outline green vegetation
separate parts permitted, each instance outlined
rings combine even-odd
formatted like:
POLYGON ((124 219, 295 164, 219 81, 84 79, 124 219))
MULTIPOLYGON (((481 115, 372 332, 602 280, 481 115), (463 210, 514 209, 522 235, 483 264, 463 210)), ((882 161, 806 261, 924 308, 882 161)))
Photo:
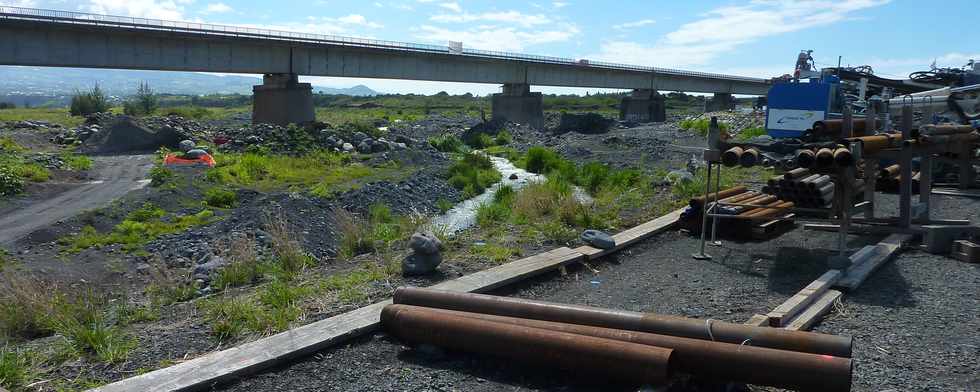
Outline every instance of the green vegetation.
POLYGON ((339 256, 346 259, 350 259, 358 255, 368 253, 382 248, 409 235, 414 227, 410 219, 406 217, 395 216, 387 205, 381 204, 374 204, 369 207, 368 218, 364 219, 344 210, 337 210, 334 215, 341 233, 339 256))
POLYGON ((218 165, 207 173, 207 179, 215 184, 254 188, 262 191, 286 189, 296 191, 308 191, 317 196, 327 197, 355 186, 360 182, 371 180, 393 180, 401 178, 410 173, 411 167, 401 167, 392 162, 384 166, 373 167, 354 162, 349 155, 321 150, 317 150, 297 156, 279 155, 256 152, 214 154, 218 165))
POLYGON ((449 183, 457 189, 463 191, 465 197, 469 198, 483 193, 486 188, 500 181, 501 177, 500 172, 495 169, 491 161, 487 156, 474 153, 466 154, 449 168, 449 183))
POLYGON ((123 108, 124 114, 134 116, 144 116, 153 114, 159 108, 159 100, 152 90, 146 82, 141 82, 138 87, 136 94, 128 100, 124 102, 123 108))
MULTIPOLYGON (((682 120, 679 125, 681 129, 692 132, 696 133, 702 136, 706 136, 710 125, 710 119, 706 118, 700 118, 695 120, 690 119, 686 120, 682 120)), ((719 122, 719 126, 723 132, 729 130, 729 125, 723 122, 719 122)))
POLYGON ((71 153, 61 153, 61 158, 65 163, 70 170, 79 171, 87 170, 91 169, 93 163, 92 159, 87 156, 71 153))
POLYGON ((747 141, 755 137, 767 135, 766 129, 763 127, 753 127, 744 129, 736 136, 736 140, 743 141, 747 141))
POLYGON ((506 130, 500 130, 496 136, 495 135, 494 141, 495 145, 499 146, 503 146, 511 143, 513 139, 511 133, 506 130))
POLYGON ((158 187, 165 184, 175 177, 175 173, 171 170, 161 165, 155 165, 150 171, 149 176, 151 181, 150 185, 154 187, 158 187))
POLYGON ((508 261, 515 256, 519 257, 523 254, 519 248, 513 248, 489 243, 487 244, 475 244, 470 246, 470 252, 474 255, 493 264, 502 264, 508 261))
MULTIPOLYGON (((745 168, 739 167, 723 169, 720 184, 720 188, 725 189, 744 183, 749 180, 761 180, 772 176, 772 169, 767 169, 759 167, 745 168)), ((705 187, 706 175, 706 169, 700 168, 694 176, 692 181, 674 183, 672 191, 674 196, 678 203, 685 203, 691 198, 699 195, 703 195, 705 187)), ((714 177, 711 182, 715 182, 714 177)))
POLYGON ((50 170, 36 163, 32 162, 21 153, 27 150, 6 136, 0 139, 0 196, 14 195, 23 191, 28 182, 42 182, 46 181, 50 178, 51 174, 50 170))
POLYGON ((64 297, 56 301, 54 312, 50 315, 53 328, 64 340, 64 350, 75 357, 89 355, 102 362, 115 363, 125 360, 130 350, 135 346, 136 340, 125 335, 106 314, 104 309, 108 302, 108 297, 90 291, 71 298, 64 297))
POLYGON ((438 150, 442 152, 462 153, 465 152, 464 143, 457 137, 453 135, 447 134, 445 135, 437 136, 429 139, 429 143, 438 150))
POLYGON ((74 127, 80 125, 84 120, 84 118, 71 116, 68 108, 18 108, 0 111, 0 122, 12 122, 29 120, 36 121, 44 121, 68 127, 74 127))
POLYGON ((80 233, 74 236, 64 237, 60 242, 68 247, 68 252, 76 252, 93 247, 98 247, 116 244, 122 245, 125 251, 135 251, 147 243, 165 234, 181 232, 191 227, 204 225, 215 221, 214 212, 206 209, 194 214, 188 215, 167 217, 167 212, 147 202, 141 208, 132 212, 108 233, 99 233, 93 226, 85 226, 80 233))
POLYGON ((446 199, 442 198, 441 198, 437 200, 436 205, 438 209, 441 214, 444 214, 454 207, 454 204, 450 201, 446 199))
POLYGON ((17 107, 15 103, 7 102, 0 102, 0 110, 16 109, 17 107))
POLYGON ((15 350, 3 345, 0 349, 0 386, 12 389, 23 387, 29 381, 32 374, 32 365, 28 353, 15 350))
POLYGON ((204 195, 205 199, 205 205, 217 208, 232 208, 237 202, 237 194, 233 191, 216 187, 206 190, 204 195))
POLYGON ((96 84, 93 89, 87 92, 76 91, 75 95, 72 97, 69 111, 72 116, 86 116, 96 113, 109 111, 110 106, 108 102, 107 97, 100 87, 96 84))

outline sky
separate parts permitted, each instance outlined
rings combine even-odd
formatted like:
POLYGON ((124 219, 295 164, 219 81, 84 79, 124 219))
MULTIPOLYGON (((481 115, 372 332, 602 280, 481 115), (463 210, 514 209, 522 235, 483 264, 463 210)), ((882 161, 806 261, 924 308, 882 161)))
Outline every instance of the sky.
MULTIPOLYGON (((726 0, 555 1, 475 0, 278 0, 274 2, 254 0, 0 0, 5 5, 238 25, 293 31, 444 45, 449 41, 460 41, 469 48, 526 53, 767 78, 792 73, 798 51, 812 48, 817 66, 836 66, 839 55, 843 65, 871 65, 878 76, 904 78, 912 71, 927 70, 934 61, 939 66, 961 66, 971 59, 980 59, 980 49, 971 38, 976 15, 980 14, 980 0, 726 0)), ((328 87, 348 87, 361 84, 386 93, 472 93, 481 95, 500 91, 496 85, 348 78, 301 77, 305 81, 328 87)), ((550 93, 583 93, 588 90, 532 86, 532 90, 550 93)))

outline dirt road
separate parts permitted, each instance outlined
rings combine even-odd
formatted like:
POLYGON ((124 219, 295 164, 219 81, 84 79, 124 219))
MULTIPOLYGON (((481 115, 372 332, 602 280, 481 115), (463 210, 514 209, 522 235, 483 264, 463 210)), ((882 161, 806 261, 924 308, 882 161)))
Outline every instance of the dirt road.
POLYGON ((152 165, 152 155, 121 155, 119 156, 103 156, 93 157, 92 180, 68 187, 60 192, 46 193, 17 200, 6 206, 0 207, 0 245, 12 243, 36 230, 51 224, 74 216, 84 211, 103 206, 133 190, 141 188, 148 183, 147 175, 152 165))

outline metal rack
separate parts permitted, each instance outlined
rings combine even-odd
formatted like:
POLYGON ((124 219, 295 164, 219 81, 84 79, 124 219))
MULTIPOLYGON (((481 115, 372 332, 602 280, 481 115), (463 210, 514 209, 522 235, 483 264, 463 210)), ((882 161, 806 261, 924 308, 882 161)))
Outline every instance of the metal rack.
MULTIPOLYGON (((960 225, 965 229, 970 229, 968 220, 939 220, 931 218, 932 165, 941 153, 956 152, 960 157, 954 161, 960 166, 960 188, 967 187, 973 182, 972 161, 968 154, 973 146, 926 145, 913 142, 913 111, 911 105, 903 105, 900 127, 902 142, 897 146, 876 151, 865 151, 859 143, 851 143, 849 147, 855 161, 862 165, 864 174, 862 183, 857 177, 857 166, 836 167, 821 173, 830 175, 835 186, 833 202, 829 208, 808 208, 794 207, 784 208, 786 214, 760 217, 746 217, 717 213, 719 207, 751 206, 757 208, 776 209, 772 207, 723 202, 718 198, 722 166, 718 140, 716 135, 719 131, 714 118, 709 129, 708 146, 702 153, 707 166, 707 179, 705 187, 705 202, 702 208, 702 226, 699 252, 692 255, 695 259, 711 259, 705 251, 707 239, 708 219, 712 219, 712 242, 716 238, 718 221, 724 219, 779 220, 791 218, 804 221, 804 229, 816 229, 833 230, 838 233, 837 250, 840 257, 846 257, 846 236, 853 231, 894 234, 892 233, 922 234, 926 225, 960 225), (899 215, 891 217, 876 217, 874 211, 876 202, 875 193, 878 161, 884 159, 896 160, 900 168, 899 215), (920 165, 920 177, 918 195, 913 195, 912 182, 912 163, 917 157, 920 165), (714 198, 710 198, 713 175, 715 179, 714 198), (863 200, 854 202, 860 191, 863 200), (797 216, 803 212, 808 216, 797 216)), ((850 132, 850 126, 846 126, 845 132, 850 132)))

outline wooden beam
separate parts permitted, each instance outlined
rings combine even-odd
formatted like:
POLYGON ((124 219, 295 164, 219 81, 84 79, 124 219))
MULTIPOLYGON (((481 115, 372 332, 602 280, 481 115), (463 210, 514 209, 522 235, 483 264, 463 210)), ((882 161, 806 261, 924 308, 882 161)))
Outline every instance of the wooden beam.
POLYGON ((901 249, 903 243, 910 240, 914 237, 909 234, 892 234, 877 244, 867 246, 851 256, 852 264, 845 272, 843 277, 834 286, 848 290, 853 290, 860 286, 875 270, 888 261, 901 249), (855 256, 859 256, 862 258, 855 261, 855 256))
POLYGON ((783 327, 795 316, 805 309, 810 304, 816 300, 835 284, 840 279, 842 274, 840 270, 834 269, 828 271, 817 279, 805 287, 789 299, 767 314, 768 324, 773 327, 783 327))
POLYGON ((759 314, 755 314, 746 322, 743 324, 748 325, 762 327, 769 327, 769 320, 768 316, 759 314))
POLYGON ((798 316, 786 325, 784 329, 795 330, 808 330, 823 318, 830 310, 835 302, 843 295, 841 291, 835 290, 827 290, 804 311, 798 316))
POLYGON ((612 236, 616 244, 613 248, 607 249, 601 249, 592 247, 587 245, 576 248, 574 250, 586 256, 590 261, 618 251, 637 242, 672 228, 678 221, 685 208, 681 208, 650 221, 612 236))
MULTIPOLYGON (((353 337, 376 330, 380 325, 380 313, 383 307, 391 303, 390 299, 346 313, 222 351, 211 353, 195 359, 93 389, 89 392, 145 391, 150 392, 199 390, 319 351, 353 337)), ((680 209, 613 236, 617 243, 616 248, 595 252, 581 247, 577 249, 559 248, 432 286, 437 289, 467 292, 486 292, 529 277, 549 271, 568 264, 595 258, 619 250, 672 227, 680 217, 680 209)))

